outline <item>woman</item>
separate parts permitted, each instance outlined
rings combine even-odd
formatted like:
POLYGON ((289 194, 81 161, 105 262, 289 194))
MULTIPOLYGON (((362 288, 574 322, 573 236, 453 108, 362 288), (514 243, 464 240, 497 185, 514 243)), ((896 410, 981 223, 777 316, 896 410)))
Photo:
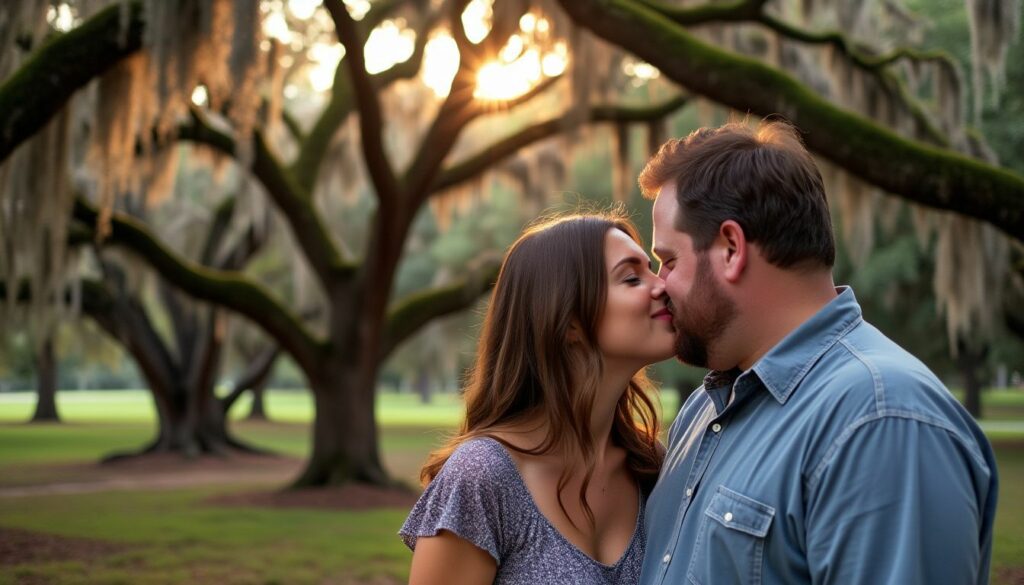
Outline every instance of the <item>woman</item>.
POLYGON ((655 409, 647 395, 643 367, 673 355, 674 333, 665 301, 663 282, 653 273, 633 225, 620 214, 566 216, 531 227, 512 245, 501 268, 481 334, 475 366, 465 391, 466 417, 460 433, 428 460, 420 475, 428 485, 399 533, 413 551, 411 585, 618 583, 637 583, 643 554, 643 503, 657 476, 661 458, 655 409))

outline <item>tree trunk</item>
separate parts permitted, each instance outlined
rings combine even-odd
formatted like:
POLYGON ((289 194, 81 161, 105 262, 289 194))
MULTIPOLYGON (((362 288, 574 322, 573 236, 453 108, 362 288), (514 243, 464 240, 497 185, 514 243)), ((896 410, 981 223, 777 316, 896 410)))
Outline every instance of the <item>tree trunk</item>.
POLYGON ((315 403, 315 418, 313 424, 313 450, 304 470, 291 486, 295 488, 337 485, 348 482, 366 483, 380 486, 392 484, 379 456, 377 426, 374 411, 376 368, 367 375, 366 371, 350 360, 346 363, 337 356, 330 356, 323 361, 333 365, 322 374, 309 379, 315 403))
POLYGON ((981 377, 979 370, 982 366, 987 352, 986 348, 977 349, 964 342, 959 342, 957 361, 962 377, 964 396, 964 406, 973 417, 980 420, 982 416, 981 394, 982 390, 981 377))
POLYGON ((251 388, 251 392, 252 400, 250 410, 246 420, 251 420, 264 421, 268 420, 265 409, 264 398, 266 387, 269 380, 266 379, 251 388))
POLYGON ((425 368, 420 368, 417 377, 415 386, 422 404, 430 404, 432 400, 431 381, 429 376, 425 368))
MULTIPOLYGON (((153 395, 158 425, 156 437, 144 447, 126 452, 115 452, 102 459, 108 461, 156 453, 178 453, 188 457, 197 457, 206 454, 223 454, 232 450, 261 453, 265 451, 244 444, 230 435, 227 428, 227 411, 222 402, 213 395, 212 374, 207 368, 215 367, 218 340, 210 339, 196 341, 209 350, 189 352, 184 365, 179 362, 152 324, 142 304, 133 298, 108 290, 104 284, 88 281, 83 284, 83 310, 129 352, 135 360, 153 395), (203 362, 191 365, 196 360, 203 362)), ((217 334, 216 327, 209 327, 204 330, 210 337, 217 334)))
POLYGON ((31 422, 59 422, 59 418, 56 404, 57 382, 58 384, 57 366, 52 339, 47 339, 43 344, 37 356, 37 404, 31 422))

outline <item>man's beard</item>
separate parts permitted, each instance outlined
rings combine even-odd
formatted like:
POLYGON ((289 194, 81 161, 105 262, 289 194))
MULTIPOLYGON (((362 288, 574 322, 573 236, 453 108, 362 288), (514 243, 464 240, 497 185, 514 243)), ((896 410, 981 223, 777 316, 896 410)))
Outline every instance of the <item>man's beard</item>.
POLYGON ((681 306, 673 305, 673 321, 676 331, 676 357, 684 362, 695 366, 707 368, 709 349, 722 335, 737 313, 735 302, 724 295, 713 276, 708 253, 704 252, 699 255, 693 286, 681 306))

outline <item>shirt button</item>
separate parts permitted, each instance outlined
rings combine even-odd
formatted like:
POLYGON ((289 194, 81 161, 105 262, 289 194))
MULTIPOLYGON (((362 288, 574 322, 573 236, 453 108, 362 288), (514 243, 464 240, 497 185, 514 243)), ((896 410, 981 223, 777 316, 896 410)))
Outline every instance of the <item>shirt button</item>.
POLYGON ((671 559, 671 555, 670 554, 666 554, 662 559, 664 564, 668 564, 669 563, 671 559))
POLYGON ((713 433, 718 433, 720 432, 722 428, 721 424, 717 423, 716 423, 711 426, 713 433))
POLYGON ((693 493, 693 489, 692 488, 688 488, 685 493, 687 497, 691 497, 693 493))
POLYGON ((727 512, 724 516, 724 520, 727 522, 731 522, 733 519, 733 515, 731 512, 727 512))

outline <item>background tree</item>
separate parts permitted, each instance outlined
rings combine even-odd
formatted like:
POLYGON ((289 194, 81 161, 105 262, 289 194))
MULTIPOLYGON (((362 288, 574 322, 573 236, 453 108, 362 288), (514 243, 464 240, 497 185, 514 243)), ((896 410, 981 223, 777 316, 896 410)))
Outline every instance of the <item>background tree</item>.
MULTIPOLYGON (((439 222, 488 182, 468 182, 493 170, 529 195, 550 190, 579 149, 587 122, 614 121, 611 190, 622 200, 635 190, 630 160, 635 138, 627 124, 644 123, 650 148, 666 137, 665 117, 684 103, 664 80, 704 97, 702 121, 730 111, 785 115, 804 131, 808 145, 825 159, 829 185, 860 241, 872 242, 874 221, 862 221, 876 207, 889 216, 897 206, 876 188, 913 202, 923 240, 935 240, 936 289, 950 338, 971 337, 975 324, 995 321, 989 306, 1002 307, 1013 241, 1024 232, 1024 179, 975 158, 989 153, 964 122, 962 89, 955 64, 943 56, 909 49, 917 21, 896 3, 827 3, 753 0, 695 5, 623 0, 372 3, 368 14, 336 0, 310 12, 300 31, 286 13, 277 40, 261 39, 261 24, 281 11, 261 13, 256 2, 193 1, 175 5, 153 2, 110 8, 40 46, 0 88, 0 158, 43 129, 74 92, 101 74, 94 138, 100 145, 94 164, 104 178, 94 190, 99 207, 80 196, 74 204, 74 218, 106 239, 106 245, 125 246, 186 293, 245 315, 263 328, 306 374, 316 402, 312 455, 298 486, 356 480, 386 482, 377 451, 372 395, 381 360, 429 319, 467 306, 488 286, 487 269, 401 299, 392 295, 409 234, 419 212, 430 202, 439 222), (212 147, 258 181, 289 226, 302 270, 309 274, 324 310, 322 322, 308 326, 254 278, 201 269, 159 242, 145 225, 111 211, 119 190, 140 172, 123 165, 174 139, 212 147), (344 58, 328 73, 330 93, 310 124, 278 122, 279 64, 303 61, 282 38, 285 30, 318 40, 344 58), (332 218, 339 192, 368 191, 374 198, 363 225, 336 232, 332 218), (407 58, 379 64, 373 35, 386 35, 407 49, 407 58), (631 81, 646 81, 649 94, 642 109, 611 106, 631 90, 631 81), (453 69, 444 83, 426 73, 428 65, 447 62, 453 69), (506 138, 485 122, 496 117, 506 120, 506 138), (920 206, 955 212, 958 216, 930 216, 920 206), (450 55, 432 60, 427 45, 450 55), (138 112, 128 122, 113 111, 138 112), (207 33, 233 29, 231 39, 207 33), (561 133, 566 141, 540 143, 561 133)), ((994 16, 1020 13, 1015 3, 1011 11, 974 10, 974 26, 987 40, 977 62, 994 64, 1016 34, 1012 20, 994 16)), ((67 190, 23 190, 20 200, 53 192, 51 210, 66 208, 67 190)))
MULTIPOLYGON (((539 140, 591 121, 657 121, 684 103, 672 97, 649 109, 600 107, 582 117, 550 115, 497 141, 458 139, 472 121, 508 110, 542 96, 561 77, 557 70, 516 95, 485 99, 475 94, 478 75, 488 63, 500 63, 499 54, 520 18, 493 18, 490 34, 481 19, 482 37, 472 43, 463 24, 463 3, 448 3, 437 13, 413 2, 400 7, 419 32, 412 56, 403 64, 374 75, 369 72, 368 30, 397 8, 382 3, 359 23, 340 1, 324 6, 346 56, 337 67, 331 94, 312 127, 292 146, 267 141, 274 133, 272 119, 256 124, 252 104, 261 102, 257 80, 263 54, 252 55, 251 45, 261 36, 255 4, 235 3, 233 45, 221 48, 202 31, 220 30, 218 18, 226 18, 224 2, 188 3, 185 10, 170 11, 161 3, 127 6, 127 20, 101 13, 74 31, 89 28, 131 39, 142 22, 160 22, 161 29, 148 33, 145 57, 124 57, 99 80, 98 156, 95 165, 103 172, 97 190, 99 208, 79 196, 73 216, 85 226, 94 226, 104 245, 125 246, 189 294, 240 312, 264 328, 306 373, 316 406, 312 456, 295 485, 316 485, 351 480, 384 483, 388 478, 380 463, 373 410, 375 381, 381 358, 430 319, 467 306, 487 287, 494 273, 493 261, 450 282, 387 305, 407 236, 419 209, 436 193, 451 192, 510 155, 539 140), (318 288, 325 309, 319 332, 308 327, 260 285, 241 274, 203 270, 161 244, 143 224, 110 208, 121 186, 132 183, 134 170, 123 168, 123 160, 177 138, 211 147, 250 170, 288 223, 302 262, 318 288), (336 146, 362 159, 367 185, 377 200, 358 256, 332 236, 314 198, 333 140, 351 116, 360 139, 336 146), (429 115, 421 128, 407 126, 390 142, 384 125, 385 113, 401 114, 401 102, 384 109, 388 87, 416 73, 435 23, 448 32, 449 45, 463 55, 435 106, 415 108, 429 115), (210 51, 246 55, 239 70, 223 71, 224 64, 207 60, 210 51), (192 107, 182 124, 173 124, 199 84, 205 89, 207 108, 192 107), (144 81, 155 77, 164 107, 154 108, 144 81), (151 113, 125 123, 106 109, 151 113), (186 72, 186 80, 161 78, 170 66, 186 72), (468 153, 445 167, 447 154, 458 151, 468 153), (280 156, 290 150, 295 153, 289 166, 280 156), (395 172, 396 161, 406 170, 395 172)), ((46 50, 63 40, 57 39, 37 53, 28 70, 47 58, 46 50)), ((557 59, 556 44, 538 45, 557 59)), ((357 178, 345 177, 345 185, 359 185, 357 178)), ((276 111, 272 99, 263 111, 276 111)), ((349 168, 335 157, 337 168, 349 168)))

